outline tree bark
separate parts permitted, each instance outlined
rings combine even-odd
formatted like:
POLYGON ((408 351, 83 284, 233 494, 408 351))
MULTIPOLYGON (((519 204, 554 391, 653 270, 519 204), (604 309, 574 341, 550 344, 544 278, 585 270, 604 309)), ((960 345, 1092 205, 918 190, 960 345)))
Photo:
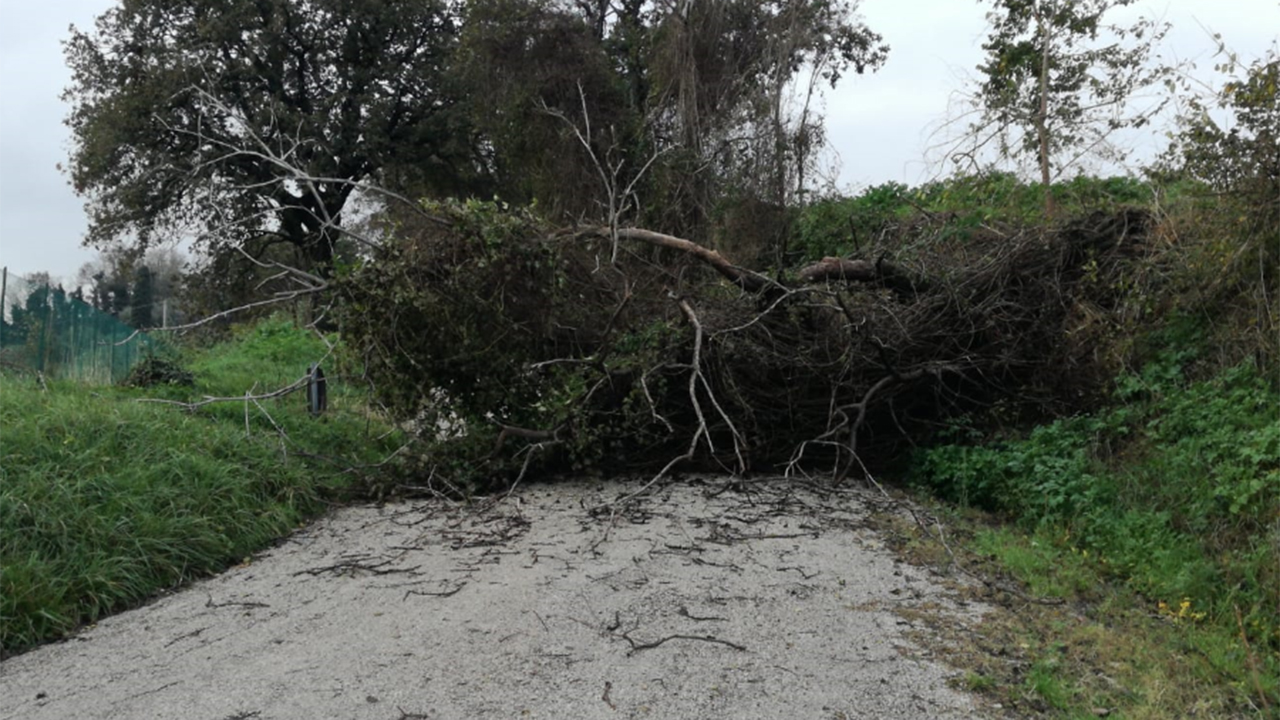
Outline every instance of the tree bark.
MULTIPOLYGON (((782 288, 777 282, 759 273, 735 265, 717 251, 702 246, 689 240, 666 234, 638 228, 620 228, 617 232, 617 238, 641 241, 652 245, 674 249, 693 256, 706 263, 731 282, 749 292, 759 292, 768 288, 782 288)), ((608 239, 613 238, 608 227, 591 227, 585 233, 608 239)))

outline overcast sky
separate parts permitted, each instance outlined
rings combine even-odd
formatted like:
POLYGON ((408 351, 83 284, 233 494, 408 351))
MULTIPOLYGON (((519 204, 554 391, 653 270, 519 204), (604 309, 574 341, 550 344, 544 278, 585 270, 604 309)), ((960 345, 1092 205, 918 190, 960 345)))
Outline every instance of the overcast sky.
MULTIPOLYGON (((106 0, 59 0, 52 2, 0 1, 0 263, 19 275, 46 270, 56 277, 73 278, 78 268, 96 254, 80 246, 86 226, 81 200, 74 195, 56 165, 67 158, 70 140, 62 121, 68 110, 58 97, 69 81, 60 46, 72 23, 84 29, 113 2, 106 0)), ((912 184, 931 178, 937 169, 926 163, 927 149, 938 139, 934 131, 948 113, 949 102, 981 59, 980 45, 985 33, 984 6, 972 0, 864 0, 861 10, 870 26, 892 46, 886 67, 872 76, 849 76, 826 100, 828 135, 839 162, 838 184, 848 191, 892 180, 912 184)), ((1199 59, 1202 69, 1209 64, 1214 47, 1204 27, 1221 34, 1228 45, 1246 59, 1261 55, 1280 33, 1280 3, 1275 0, 1141 0, 1140 12, 1160 16, 1175 25, 1164 54, 1182 59, 1199 59)))

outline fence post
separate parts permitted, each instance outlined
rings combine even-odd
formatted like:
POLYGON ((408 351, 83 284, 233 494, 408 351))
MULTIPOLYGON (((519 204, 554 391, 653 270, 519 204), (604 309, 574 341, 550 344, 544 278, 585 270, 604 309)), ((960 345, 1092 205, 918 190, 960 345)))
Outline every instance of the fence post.
POLYGON ((318 362, 309 367, 307 387, 307 395, 310 414, 317 417, 324 412, 327 406, 327 382, 318 362))
POLYGON ((7 266, 0 268, 0 348, 3 348, 3 339, 5 320, 5 302, 7 291, 7 266))
POLYGON ((51 293, 50 287, 47 283, 44 287, 44 298, 46 305, 46 318, 44 324, 39 351, 39 372, 45 373, 47 369, 48 356, 52 349, 52 339, 51 335, 53 328, 54 319, 53 314, 53 299, 51 293))
POLYGON ((68 324, 66 345, 63 351, 63 376, 80 380, 84 380, 80 365, 80 355, 77 351, 76 343, 77 335, 76 331, 79 324, 78 309, 75 305, 75 300, 68 298, 66 308, 71 316, 63 320, 68 324))

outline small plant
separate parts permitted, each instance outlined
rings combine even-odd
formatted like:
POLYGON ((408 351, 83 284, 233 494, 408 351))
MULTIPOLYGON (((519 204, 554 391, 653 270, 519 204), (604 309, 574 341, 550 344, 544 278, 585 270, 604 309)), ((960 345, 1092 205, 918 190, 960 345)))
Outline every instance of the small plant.
POLYGON ((148 354, 132 368, 122 384, 127 387, 143 388, 161 386, 193 387, 195 383, 195 376, 174 358, 158 354, 148 354))
POLYGON ((1063 710, 1068 707, 1070 699, 1070 691, 1059 671, 1060 661, 1060 648, 1049 648, 1049 652, 1033 663, 1028 674, 1027 681, 1028 688, 1054 709, 1063 710))
POLYGON ((967 672, 964 677, 963 683, 966 688, 971 691, 980 693, 992 690, 996 684, 994 679, 981 673, 967 672))
POLYGON ((1176 623, 1191 622, 1199 622, 1204 620, 1207 616, 1206 612, 1193 610, 1190 598, 1185 598, 1178 603, 1176 610, 1164 601, 1159 601, 1157 605, 1157 611, 1160 616, 1168 619, 1176 623))

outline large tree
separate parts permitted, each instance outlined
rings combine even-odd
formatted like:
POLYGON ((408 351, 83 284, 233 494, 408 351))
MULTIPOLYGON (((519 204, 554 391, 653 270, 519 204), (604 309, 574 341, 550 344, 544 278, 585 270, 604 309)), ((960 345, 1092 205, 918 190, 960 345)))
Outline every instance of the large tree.
POLYGON ((102 247, 121 238, 145 246, 164 237, 195 236, 203 250, 216 251, 237 247, 256 253, 273 244, 290 243, 309 266, 324 274, 330 269, 342 212, 357 185, 396 168, 410 172, 419 185, 455 190, 471 167, 464 133, 458 132, 444 78, 456 35, 456 22, 444 0, 125 0, 99 17, 93 32, 73 29, 64 51, 74 79, 63 97, 73 105, 67 121, 75 137, 69 170, 76 191, 87 198, 91 222, 87 243, 102 247))
POLYGON ((1033 157, 1044 188, 1046 213, 1054 213, 1049 184, 1084 155, 1110 148, 1107 140, 1116 129, 1144 126, 1163 106, 1162 98, 1143 103, 1133 102, 1142 90, 1169 78, 1173 70, 1167 66, 1150 64, 1150 56, 1169 26, 1144 17, 1125 27, 1103 21, 1112 10, 1133 4, 1134 0, 990 0, 993 8, 987 17, 991 28, 983 48, 986 54, 973 100, 980 110, 980 119, 972 125, 970 138, 979 150, 994 139, 1001 157, 1033 157))
POLYGON ((487 89, 472 96, 475 121, 487 137, 498 184, 507 200, 525 201, 536 198, 543 207, 570 215, 614 216, 625 206, 641 211, 630 219, 669 231, 702 237, 715 206, 731 196, 781 205, 795 199, 809 161, 821 144, 821 120, 806 103, 820 82, 835 83, 847 70, 872 71, 884 61, 888 48, 857 16, 857 2, 840 0, 706 0, 702 2, 649 2, 642 0, 476 0, 468 4, 459 65, 467 85, 487 89), (628 187, 645 196, 641 200, 620 197, 628 187))

